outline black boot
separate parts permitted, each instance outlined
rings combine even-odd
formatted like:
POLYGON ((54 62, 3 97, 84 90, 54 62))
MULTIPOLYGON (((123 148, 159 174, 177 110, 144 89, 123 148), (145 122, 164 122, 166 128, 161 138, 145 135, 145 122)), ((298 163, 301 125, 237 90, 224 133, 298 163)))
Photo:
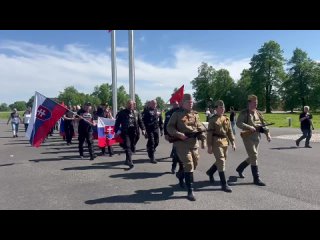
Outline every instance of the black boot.
POLYGON ((131 168, 130 169, 134 167, 132 160, 131 154, 129 154, 126 150, 126 158, 125 165, 127 165, 131 168))
POLYGON ((172 164, 171 173, 174 174, 175 174, 175 172, 177 164, 178 163, 174 162, 172 164))
POLYGON ((184 171, 183 170, 179 170, 176 174, 177 179, 178 177, 180 187, 183 188, 185 188, 184 177, 184 171))
POLYGON ((105 147, 101 148, 101 153, 104 157, 105 153, 105 147))
POLYGON ((108 146, 108 148, 109 156, 112 157, 114 155, 113 148, 112 146, 108 146))
POLYGON ((220 179, 221 183, 222 190, 226 192, 232 192, 232 190, 229 186, 226 181, 225 174, 224 172, 219 172, 220 179))
POLYGON ((243 174, 242 174, 244 170, 244 169, 250 164, 245 161, 243 161, 236 169, 236 170, 238 173, 240 178, 245 178, 243 174))
POLYGON ((210 183, 211 183, 213 184, 215 180, 214 181, 214 176, 213 176, 217 169, 217 167, 214 163, 209 170, 208 169, 206 173, 209 177, 209 179, 210 183))
POLYGON ((155 159, 154 154, 154 150, 148 150, 148 155, 150 159, 150 162, 154 164, 158 163, 157 162, 155 159))
POLYGON ((187 199, 191 201, 196 201, 196 199, 193 193, 192 185, 193 183, 193 173, 191 172, 186 172, 184 174, 185 176, 185 180, 188 192, 187 199))
POLYGON ((259 175, 258 166, 251 166, 252 173, 254 180, 254 184, 260 186, 266 186, 266 184, 261 181, 259 175))

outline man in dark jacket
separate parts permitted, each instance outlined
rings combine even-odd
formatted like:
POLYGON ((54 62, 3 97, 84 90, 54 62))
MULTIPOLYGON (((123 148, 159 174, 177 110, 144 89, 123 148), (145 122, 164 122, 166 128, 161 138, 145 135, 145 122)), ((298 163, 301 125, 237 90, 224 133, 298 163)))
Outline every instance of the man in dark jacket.
POLYGON ((144 110, 143 114, 143 122, 146 128, 147 138, 148 138, 147 147, 148 156, 149 156, 151 163, 152 163, 156 164, 157 162, 155 159, 154 154, 158 145, 159 145, 159 133, 163 136, 163 121, 161 113, 156 107, 157 107, 157 100, 153 100, 149 102, 148 108, 144 110), (160 132, 159 130, 160 127, 160 132))
POLYGON ((141 127, 142 133, 144 136, 145 134, 145 128, 143 124, 142 120, 139 114, 137 114, 134 110, 134 101, 130 100, 127 103, 127 108, 119 112, 117 115, 115 126, 115 131, 116 135, 120 135, 123 140, 123 144, 122 145, 126 153, 126 159, 125 164, 132 168, 134 167, 132 160, 132 153, 135 149, 136 140, 137 134, 137 128, 141 127))

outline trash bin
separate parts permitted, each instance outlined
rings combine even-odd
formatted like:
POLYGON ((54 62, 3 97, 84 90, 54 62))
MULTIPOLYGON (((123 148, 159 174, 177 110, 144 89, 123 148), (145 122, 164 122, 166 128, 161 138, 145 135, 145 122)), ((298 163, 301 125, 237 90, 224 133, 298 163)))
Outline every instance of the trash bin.
POLYGON ((288 124, 290 128, 292 125, 292 118, 290 117, 286 118, 288 119, 288 124))

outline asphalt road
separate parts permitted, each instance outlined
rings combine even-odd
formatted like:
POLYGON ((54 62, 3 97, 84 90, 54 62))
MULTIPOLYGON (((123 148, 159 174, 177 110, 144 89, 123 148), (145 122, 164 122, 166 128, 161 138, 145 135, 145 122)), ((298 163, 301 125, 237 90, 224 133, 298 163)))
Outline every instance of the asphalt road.
MULTIPOLYGON (((259 187, 252 184, 252 177, 250 167, 245 170, 246 179, 238 179, 235 170, 238 164, 245 159, 246 155, 244 147, 240 138, 236 139, 237 149, 235 153, 229 148, 229 157, 226 168, 226 175, 234 192, 230 193, 221 192, 218 174, 214 174, 217 182, 211 186, 205 173, 213 162, 213 155, 207 154, 205 150, 200 150, 201 157, 198 169, 194 172, 196 202, 191 202, 186 199, 186 191, 179 188, 176 177, 170 173, 171 163, 169 156, 172 146, 162 138, 156 154, 159 164, 150 164, 145 149, 146 141, 141 139, 137 147, 138 151, 133 158, 136 167, 129 171, 127 166, 123 165, 125 156, 119 147, 115 147, 115 157, 100 156, 93 161, 79 159, 76 140, 72 146, 67 146, 57 134, 52 137, 38 149, 31 147, 21 131, 18 138, 12 138, 10 126, 1 121, 0 129, 0 209, 107 209, 121 210, 150 209, 168 210, 179 209, 320 209, 320 143, 312 143, 313 149, 296 148, 293 140, 274 139, 268 144, 264 136, 260 146, 259 165, 262 180, 266 183, 267 187, 259 187)), ((298 129, 279 129, 273 128, 271 132, 273 136, 299 133, 298 129)))

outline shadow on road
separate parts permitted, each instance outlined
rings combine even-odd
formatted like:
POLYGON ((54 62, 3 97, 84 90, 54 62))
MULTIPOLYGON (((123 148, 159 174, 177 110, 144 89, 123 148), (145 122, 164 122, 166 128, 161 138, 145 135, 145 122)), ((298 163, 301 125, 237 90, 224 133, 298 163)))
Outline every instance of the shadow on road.
POLYGON ((149 172, 136 172, 132 173, 122 174, 110 175, 110 178, 115 178, 132 179, 140 179, 157 178, 167 174, 173 175, 171 173, 171 172, 152 173, 149 172))
POLYGON ((156 189, 144 190, 139 190, 135 191, 135 193, 131 195, 126 195, 114 196, 96 199, 90 200, 85 201, 85 204, 94 205, 94 204, 113 203, 140 203, 149 204, 152 202, 160 201, 164 201, 174 199, 186 199, 186 197, 184 196, 173 196, 175 190, 178 190, 178 187, 175 185, 171 185, 171 187, 160 188, 156 189))
POLYGON ((9 166, 15 165, 13 164, 15 163, 12 163, 8 164, 4 164, 0 165, 0 167, 9 166))
POLYGON ((272 150, 283 150, 294 149, 298 149, 298 147, 294 146, 290 146, 292 147, 281 147, 269 148, 272 150))
MULTIPOLYGON (((65 171, 72 170, 85 170, 102 169, 122 169, 127 171, 131 169, 127 167, 117 167, 115 166, 124 165, 124 161, 120 161, 122 160, 118 161, 110 162, 94 163, 90 166, 83 166, 66 168, 60 169, 65 171)), ((133 160, 133 163, 136 164, 148 163, 151 161, 148 159, 139 159, 137 160, 133 160)))
POLYGON ((62 156, 54 158, 50 158, 34 159, 28 161, 33 162, 37 162, 35 163, 42 162, 47 162, 60 161, 69 160, 67 161, 72 160, 83 161, 83 160, 87 161, 89 160, 89 156, 88 158, 80 159, 79 155, 75 155, 73 156, 62 156))
POLYGON ((238 179, 242 179, 237 176, 230 176, 228 180, 228 184, 231 186, 249 185, 253 185, 253 182, 238 182, 238 179))

